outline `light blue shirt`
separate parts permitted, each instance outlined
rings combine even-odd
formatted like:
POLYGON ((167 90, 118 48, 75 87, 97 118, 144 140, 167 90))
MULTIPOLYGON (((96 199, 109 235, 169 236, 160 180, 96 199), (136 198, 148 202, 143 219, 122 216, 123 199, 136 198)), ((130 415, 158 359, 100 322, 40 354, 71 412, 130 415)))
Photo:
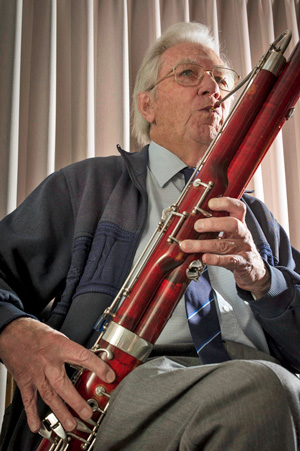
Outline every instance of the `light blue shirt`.
MULTIPOLYGON (((208 267, 211 283, 215 293, 222 337, 225 340, 229 340, 245 344, 266 352, 269 352, 264 333, 260 325, 256 320, 248 303, 238 297, 234 278, 232 273, 226 269, 215 267, 208 267)), ((146 246, 161 218, 163 210, 176 202, 184 186, 184 176, 179 172, 187 165, 171 152, 151 141, 149 148, 149 157, 146 186, 148 195, 148 215, 145 229, 138 247, 135 258, 135 263, 146 246)), ((184 298, 182 298, 175 309, 171 318, 162 332, 157 342, 161 344, 174 343, 191 343, 192 341, 186 316, 184 298)))

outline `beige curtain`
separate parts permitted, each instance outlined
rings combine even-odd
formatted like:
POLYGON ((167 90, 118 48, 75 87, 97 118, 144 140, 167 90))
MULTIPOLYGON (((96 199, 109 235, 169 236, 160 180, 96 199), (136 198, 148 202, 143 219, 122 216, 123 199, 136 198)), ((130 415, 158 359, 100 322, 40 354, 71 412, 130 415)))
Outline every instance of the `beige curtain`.
MULTIPOLYGON (((197 21, 209 25, 238 72, 244 77, 278 34, 288 28, 294 34, 286 56, 299 40, 300 0, 0 0, 0 218, 12 211, 48 174, 70 163, 90 157, 117 153, 116 148, 117 143, 130 152, 138 149, 130 136, 130 116, 131 94, 136 72, 146 48, 170 25, 179 21, 197 21)), ((300 249, 300 149, 299 104, 293 118, 284 127, 255 176, 250 187, 255 189, 256 196, 264 200, 288 233, 293 245, 300 249)), ((4 380, 4 368, 0 367, 0 395, 3 400, 4 380)), ((0 418, 3 406, 0 400, 0 418)))

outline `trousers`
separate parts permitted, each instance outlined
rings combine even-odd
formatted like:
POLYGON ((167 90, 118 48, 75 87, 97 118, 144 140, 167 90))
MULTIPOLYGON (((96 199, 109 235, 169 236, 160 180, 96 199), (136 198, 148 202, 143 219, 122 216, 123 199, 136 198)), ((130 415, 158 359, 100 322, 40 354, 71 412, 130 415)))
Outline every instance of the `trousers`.
POLYGON ((237 359, 218 364, 200 365, 197 357, 160 357, 150 360, 136 369, 124 379, 114 392, 106 415, 100 427, 94 449, 96 451, 120 450, 135 451, 191 451, 196 450, 215 451, 219 450, 242 451, 270 451, 292 451, 300 449, 300 380, 265 354, 242 345, 237 348, 233 347, 228 354, 237 359))

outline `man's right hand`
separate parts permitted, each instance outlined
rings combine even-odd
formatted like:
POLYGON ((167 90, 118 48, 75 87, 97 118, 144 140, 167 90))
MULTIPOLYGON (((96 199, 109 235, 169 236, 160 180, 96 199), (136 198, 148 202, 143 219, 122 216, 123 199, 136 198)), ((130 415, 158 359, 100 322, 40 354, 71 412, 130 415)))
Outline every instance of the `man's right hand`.
POLYGON ((84 420, 92 416, 92 409, 76 390, 65 371, 65 363, 81 366, 93 372, 102 380, 109 383, 113 382, 115 378, 115 373, 106 363, 90 351, 70 340, 63 334, 36 320, 24 317, 15 320, 5 327, 0 336, 0 356, 3 362, 19 386, 27 417, 28 424, 32 432, 37 432, 41 426, 41 421, 38 414, 36 400, 37 402, 37 390, 45 402, 60 421, 65 430, 70 431, 76 427, 76 422, 68 409, 67 404, 84 420))

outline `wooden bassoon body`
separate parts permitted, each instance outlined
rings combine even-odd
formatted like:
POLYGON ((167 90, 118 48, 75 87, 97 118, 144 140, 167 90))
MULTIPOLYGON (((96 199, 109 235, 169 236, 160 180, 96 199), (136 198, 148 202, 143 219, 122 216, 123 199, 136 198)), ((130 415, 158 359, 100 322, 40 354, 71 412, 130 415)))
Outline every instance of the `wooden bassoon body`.
POLYGON ((212 234, 199 234, 194 229, 195 220, 217 214, 209 210, 208 202, 212 197, 227 196, 240 199, 244 190, 285 121, 290 117, 300 94, 300 44, 296 46, 287 62, 282 55, 292 35, 287 30, 272 45, 253 72, 251 80, 226 124, 200 162, 189 182, 176 203, 165 210, 150 243, 147 247, 112 305, 103 315, 104 326, 97 341, 92 349, 100 358, 108 362, 116 374, 116 380, 111 384, 105 383, 88 370, 80 369, 75 375, 74 384, 79 393, 92 406, 94 413, 91 420, 85 421, 76 418, 78 427, 71 433, 66 433, 52 412, 44 420, 40 434, 44 437, 37 451, 92 450, 99 426, 109 404, 110 395, 124 377, 148 358, 153 346, 191 280, 195 280, 200 276, 203 269, 201 255, 185 254, 180 248, 179 243, 185 239, 208 239, 216 236, 212 234))

